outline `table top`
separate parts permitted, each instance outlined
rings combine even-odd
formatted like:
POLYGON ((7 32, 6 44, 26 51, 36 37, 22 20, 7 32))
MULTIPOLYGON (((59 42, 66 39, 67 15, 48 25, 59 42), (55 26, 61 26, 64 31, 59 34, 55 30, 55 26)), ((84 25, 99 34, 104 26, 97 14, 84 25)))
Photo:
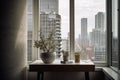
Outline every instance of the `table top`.
POLYGON ((51 72, 56 71, 95 71, 95 64, 90 60, 80 60, 80 63, 74 63, 74 60, 73 63, 61 63, 60 60, 55 60, 53 63, 49 64, 44 64, 41 60, 37 60, 33 62, 29 65, 29 71, 37 72, 42 71, 46 72, 50 72, 53 71, 51 72))
POLYGON ((80 62, 79 63, 75 63, 72 59, 70 62, 65 63, 61 63, 61 61, 60 60, 56 60, 52 63, 48 64, 43 63, 42 60, 37 60, 33 62, 29 65, 94 65, 94 63, 90 60, 80 60, 80 62), (71 63, 71 61, 72 61, 72 62, 71 63))

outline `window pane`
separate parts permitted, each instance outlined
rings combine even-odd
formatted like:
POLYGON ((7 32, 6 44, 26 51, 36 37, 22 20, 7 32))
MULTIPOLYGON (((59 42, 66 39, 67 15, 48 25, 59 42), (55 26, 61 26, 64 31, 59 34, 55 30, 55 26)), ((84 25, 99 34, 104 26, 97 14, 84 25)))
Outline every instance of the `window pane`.
POLYGON ((112 0, 112 66, 114 67, 118 67, 118 19, 117 8, 118 4, 117 6, 118 3, 117 0, 112 0))
POLYGON ((60 56, 61 55, 61 51, 62 49, 67 50, 68 50, 68 41, 69 37, 68 36, 69 24, 68 20, 69 22, 69 3, 68 1, 70 0, 40 0, 40 14, 39 12, 40 16, 40 32, 42 32, 42 35, 43 33, 46 38, 47 38, 49 34, 49 32, 54 31, 54 37, 56 40, 56 45, 57 43, 56 49, 55 51, 57 56, 60 56))
POLYGON ((90 59, 97 63, 100 62, 105 62, 105 60, 106 44, 105 46, 106 42, 105 42, 106 40, 106 26, 105 17, 106 13, 105 11, 106 7, 105 2, 107 1, 103 0, 75 0, 75 51, 81 51, 81 59, 90 59))
POLYGON ((62 40, 61 45, 61 50, 68 51, 70 51, 70 43, 69 30, 69 26, 70 28, 69 23, 69 0, 59 0, 59 13, 61 16, 61 36, 62 40))

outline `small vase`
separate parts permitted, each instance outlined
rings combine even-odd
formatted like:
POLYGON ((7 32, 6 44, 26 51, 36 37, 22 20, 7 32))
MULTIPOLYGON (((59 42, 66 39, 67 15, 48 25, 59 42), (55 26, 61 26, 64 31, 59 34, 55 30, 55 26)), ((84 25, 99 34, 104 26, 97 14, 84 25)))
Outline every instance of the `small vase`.
POLYGON ((41 60, 45 63, 48 64, 53 63, 53 62, 55 59, 55 54, 54 53, 50 53, 44 52, 46 53, 41 53, 40 56, 41 60))
POLYGON ((80 61, 80 55, 75 55, 75 63, 79 63, 80 61))
POLYGON ((63 61, 66 62, 68 61, 68 56, 63 56, 63 61))

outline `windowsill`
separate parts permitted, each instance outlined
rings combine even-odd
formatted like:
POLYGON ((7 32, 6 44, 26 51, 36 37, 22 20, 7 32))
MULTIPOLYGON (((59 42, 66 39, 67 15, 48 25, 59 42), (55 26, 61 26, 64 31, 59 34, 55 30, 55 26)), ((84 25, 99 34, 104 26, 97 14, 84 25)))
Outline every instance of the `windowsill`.
POLYGON ((102 71, 105 75, 106 76, 111 80, 120 80, 120 74, 115 71, 110 67, 97 67, 96 66, 95 71, 102 71))
POLYGON ((103 67, 102 70, 106 76, 112 80, 120 80, 120 75, 109 67, 103 67))

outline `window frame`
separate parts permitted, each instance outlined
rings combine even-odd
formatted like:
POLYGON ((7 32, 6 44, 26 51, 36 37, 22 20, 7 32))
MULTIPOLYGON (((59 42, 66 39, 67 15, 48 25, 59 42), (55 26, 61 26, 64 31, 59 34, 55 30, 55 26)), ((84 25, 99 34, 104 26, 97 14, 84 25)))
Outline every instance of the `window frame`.
MULTIPOLYGON (((34 40, 38 40, 38 32, 39 28, 38 30, 39 22, 39 0, 32 0, 33 7, 32 11, 33 10, 32 14, 33 12, 33 20, 32 27, 33 31, 32 36, 32 45, 34 45, 34 40)), ((32 48, 32 61, 37 60, 35 59, 39 59, 39 58, 38 55, 39 57, 38 53, 38 49, 33 47, 32 48)))
MULTIPOLYGON (((75 0, 70 0, 70 7, 69 5, 70 11, 69 9, 70 13, 69 12, 70 16, 70 22, 69 20, 70 27, 70 31, 69 29, 70 33, 70 57, 71 55, 70 60, 73 56, 72 52, 73 53, 75 49, 75 34, 74 36, 75 32, 75 23, 74 25, 75 18, 74 20, 75 17, 74 12, 75 14, 75 10, 74 6, 75 0)), ((36 32, 40 29, 38 29, 39 23, 39 17, 40 19, 39 12, 39 0, 32 0, 33 2, 33 31, 32 36, 33 34, 32 38, 33 40, 32 41, 32 45, 34 45, 34 40, 37 40, 38 38, 38 32, 36 32)), ((111 21, 106 21, 107 25, 106 23, 106 29, 109 29, 109 30, 107 30, 106 35, 107 33, 107 37, 106 41, 107 39, 106 43, 107 41, 106 46, 106 50, 107 48, 106 52, 107 50, 106 55, 106 63, 99 63, 95 65, 100 66, 106 66, 110 64, 108 64, 106 65, 107 62, 109 62, 109 59, 108 61, 107 56, 109 56, 108 52, 109 53, 112 51, 108 50, 111 48, 108 46, 112 45, 108 43, 112 42, 110 40, 110 36, 109 38, 110 34, 109 36, 110 30, 110 29, 108 26, 110 25, 107 23, 111 21)), ((38 50, 36 48, 32 47, 32 61, 37 60, 35 59, 39 59, 38 50)), ((110 7, 109 0, 106 0, 106 16, 107 14, 106 19, 107 20, 111 19, 108 17, 112 14, 108 13, 110 12, 110 8, 109 5, 110 7)))
POLYGON ((119 62, 119 65, 118 63, 119 69, 119 74, 120 72, 120 31, 119 33, 120 27, 119 28, 120 24, 120 0, 118 0, 118 39, 119 43, 118 41, 119 46, 117 47, 119 47, 118 51, 119 49, 118 54, 119 52, 118 56, 119 54, 119 60, 118 58, 119 62))
POLYGON ((112 12, 111 14, 112 8, 112 0, 106 0, 106 4, 107 2, 106 7, 107 7, 106 10, 106 15, 107 13, 106 20, 107 34, 107 40, 106 38, 107 42, 106 40, 107 44, 107 51, 106 49, 107 53, 107 66, 110 66, 111 64, 111 59, 112 47, 111 48, 112 44, 111 45, 112 41, 112 12))
POLYGON ((119 0, 118 1, 118 66, 116 67, 112 66, 112 8, 113 4, 112 6, 112 0, 107 0, 107 31, 108 29, 107 34, 107 52, 108 50, 107 54, 107 58, 108 56, 107 61, 107 66, 114 70, 115 72, 120 73, 120 30, 119 32, 120 28, 119 25, 120 27, 119 21, 120 23, 120 11, 119 13, 120 7, 119 1, 120 2, 119 0))

